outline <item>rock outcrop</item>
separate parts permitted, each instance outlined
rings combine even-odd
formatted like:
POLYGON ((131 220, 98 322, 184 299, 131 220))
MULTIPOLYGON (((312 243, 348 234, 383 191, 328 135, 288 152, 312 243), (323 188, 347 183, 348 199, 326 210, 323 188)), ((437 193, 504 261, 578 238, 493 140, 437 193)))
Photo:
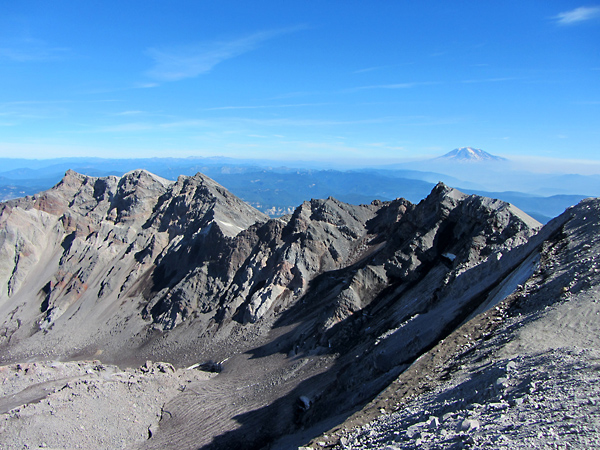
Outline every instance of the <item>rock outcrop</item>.
POLYGON ((457 328, 406 370, 369 404, 346 421, 313 441, 309 448, 329 447, 339 449, 387 448, 402 449, 420 446, 428 448, 594 448, 600 446, 600 416, 597 406, 600 390, 598 367, 600 344, 599 306, 600 280, 600 199, 588 199, 569 209, 549 223, 525 245, 503 256, 523 262, 487 296, 498 301, 484 303, 478 314, 457 328))
MULTIPOLYGON (((421 357, 449 337, 456 329, 498 306, 539 273, 547 243, 556 238, 560 226, 555 221, 545 227, 506 202, 467 195, 439 183, 419 205, 400 199, 357 206, 330 199, 306 201, 287 216, 272 220, 228 193, 225 189, 200 174, 169 182, 141 170, 121 177, 91 178, 69 172, 57 187, 36 196, 3 203, 0 207, 0 358, 6 362, 94 357, 111 364, 139 364, 148 359, 168 361, 176 366, 219 366, 219 373, 192 392, 184 391, 167 402, 160 424, 141 448, 166 448, 176 435, 178 448, 229 448, 243 441, 246 448, 259 448, 302 429, 323 430, 334 415, 341 420, 368 402, 421 357), (277 417, 269 426, 263 426, 267 417, 277 417)), ((298 434, 290 446, 304 442, 298 434)))
MULTIPOLYGON (((84 176, 69 171, 58 185, 52 189, 35 196, 3 203, 0 207, 0 252, 2 264, 0 268, 0 304, 12 312, 3 318, 4 344, 22 342, 23 353, 33 356, 67 356, 101 342, 126 326, 133 315, 140 320, 127 333, 127 338, 140 332, 147 324, 138 311, 147 304, 142 300, 183 278, 195 263, 195 252, 205 252, 207 248, 229 240, 254 222, 267 220, 266 216, 253 209, 204 176, 182 177, 176 182, 169 182, 145 171, 134 171, 122 177, 97 178, 84 176)), ((163 327, 172 327, 184 320, 185 308, 159 319, 163 327)))

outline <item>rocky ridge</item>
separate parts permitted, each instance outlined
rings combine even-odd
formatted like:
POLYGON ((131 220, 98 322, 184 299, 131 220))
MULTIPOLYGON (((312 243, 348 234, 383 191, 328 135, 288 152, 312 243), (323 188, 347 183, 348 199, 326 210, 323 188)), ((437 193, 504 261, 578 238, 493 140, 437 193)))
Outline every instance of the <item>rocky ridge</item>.
POLYGON ((3 203, 0 210, 2 337, 0 356, 6 362, 49 359, 101 358, 103 363, 140 364, 147 359, 168 361, 179 368, 210 360, 221 372, 210 379, 191 383, 189 389, 159 402, 164 412, 148 440, 138 440, 138 448, 167 448, 175 435, 179 448, 234 448, 242 439, 247 448, 293 448, 344 419, 400 377, 408 377, 424 356, 451 338, 461 324, 474 323, 520 292, 529 280, 538 279, 546 248, 566 219, 544 227, 506 202, 463 194, 439 183, 428 197, 416 205, 402 199, 354 206, 332 199, 304 201, 291 215, 270 220, 201 174, 168 182, 141 170, 116 178, 83 177, 70 171, 58 186, 40 195, 3 203))
POLYGON ((365 408, 327 434, 314 440, 313 447, 394 449, 419 447, 426 448, 596 448, 600 443, 600 415, 597 405, 600 392, 598 388, 599 329, 600 243, 597 236, 600 228, 600 200, 591 198, 570 209, 545 227, 528 245, 535 248, 535 270, 521 279, 513 292, 492 308, 472 319, 426 353, 365 408))

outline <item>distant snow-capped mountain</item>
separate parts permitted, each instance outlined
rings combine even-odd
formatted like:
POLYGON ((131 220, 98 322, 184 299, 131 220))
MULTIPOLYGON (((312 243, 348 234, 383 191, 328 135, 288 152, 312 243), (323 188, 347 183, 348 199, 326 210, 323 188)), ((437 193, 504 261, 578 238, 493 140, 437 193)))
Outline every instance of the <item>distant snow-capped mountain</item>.
POLYGON ((506 161, 506 158, 499 157, 486 152, 480 149, 476 149, 471 147, 462 147, 453 150, 440 157, 435 160, 442 161, 472 162, 491 161, 506 161))

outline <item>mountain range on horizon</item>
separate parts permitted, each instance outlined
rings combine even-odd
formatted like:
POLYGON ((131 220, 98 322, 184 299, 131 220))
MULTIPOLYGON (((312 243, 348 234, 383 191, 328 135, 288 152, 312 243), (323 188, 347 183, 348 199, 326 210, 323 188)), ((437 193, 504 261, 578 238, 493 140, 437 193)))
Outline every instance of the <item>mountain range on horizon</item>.
MULTIPOLYGON (((201 172, 211 177, 264 213, 274 217, 291 212, 295 206, 305 200, 332 196, 353 204, 370 203, 373 199, 390 200, 401 197, 417 202, 426 196, 439 180, 461 190, 510 201, 542 222, 546 222, 583 198, 600 194, 600 176, 541 174, 518 171, 497 160, 468 160, 477 165, 477 170, 471 170, 472 163, 441 157, 417 164, 392 165, 360 169, 336 170, 313 167, 309 168, 281 166, 281 162, 271 161, 236 160, 228 158, 157 158, 133 159, 70 158, 32 161, 12 159, 0 159, 0 166, 7 169, 0 173, 0 201, 34 194, 54 186, 69 169, 92 176, 122 175, 134 169, 145 169, 172 181, 181 175, 189 176, 201 172)), ((472 149, 463 151, 468 157, 480 155, 472 149)), ((457 155, 461 149, 456 149, 446 155, 457 155)))

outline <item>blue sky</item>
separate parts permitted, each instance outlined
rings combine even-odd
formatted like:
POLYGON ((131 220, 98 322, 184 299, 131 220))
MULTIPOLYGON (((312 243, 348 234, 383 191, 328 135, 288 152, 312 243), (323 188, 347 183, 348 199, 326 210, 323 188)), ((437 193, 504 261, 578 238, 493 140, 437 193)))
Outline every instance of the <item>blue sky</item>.
POLYGON ((37 1, 1 2, 0 32, 0 157, 41 158, 63 156, 139 157, 156 156, 208 156, 372 162, 395 161, 441 155, 457 147, 471 146, 510 158, 535 157, 540 161, 561 158, 599 162, 600 154, 600 3, 557 1, 258 1, 37 1))

